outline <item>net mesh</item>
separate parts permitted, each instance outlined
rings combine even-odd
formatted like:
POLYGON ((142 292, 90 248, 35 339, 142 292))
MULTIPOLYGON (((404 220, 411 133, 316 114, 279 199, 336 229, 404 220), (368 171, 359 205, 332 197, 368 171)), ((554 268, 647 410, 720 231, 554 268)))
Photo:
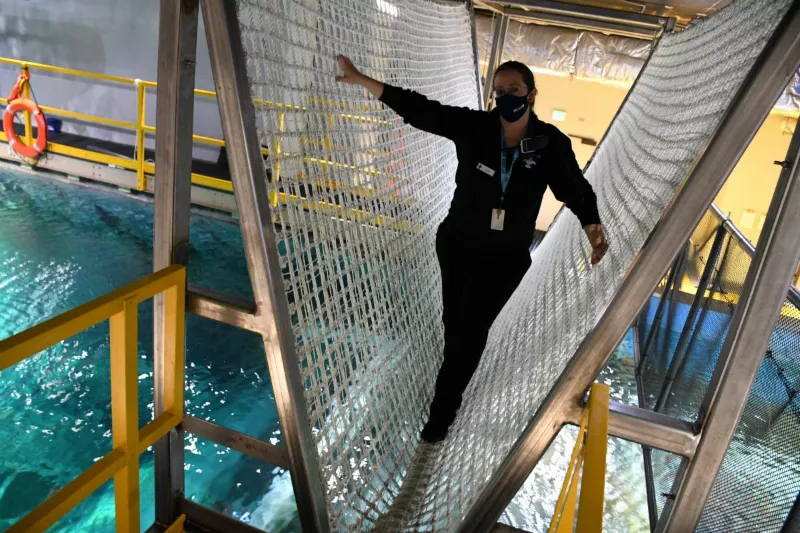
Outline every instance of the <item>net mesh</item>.
MULTIPOLYGON (((780 529, 793 503, 800 485, 800 470, 796 460, 800 428, 800 309, 788 298, 781 311, 746 406, 709 497, 698 527, 701 532, 734 531, 745 533, 776 532, 780 529)), ((696 420, 717 363, 752 260, 749 249, 741 240, 726 231, 721 255, 715 263, 711 284, 713 291, 699 301, 699 312, 694 323, 687 323, 687 312, 693 296, 685 293, 670 295, 669 305, 680 309, 671 329, 663 335, 672 339, 668 357, 659 357, 659 352, 653 348, 643 371, 643 380, 654 403, 663 386, 668 367, 677 354, 675 342, 684 328, 690 327, 691 341, 680 357, 686 362, 679 366, 672 391, 661 411, 691 421, 696 420)), ((712 210, 704 216, 689 245, 692 253, 687 266, 684 290, 698 286, 702 272, 709 265, 711 247, 721 220, 712 210)), ((653 468, 657 495, 669 493, 679 462, 659 462, 654 451, 653 468)), ((662 314, 662 319, 654 324, 656 331, 666 330, 667 319, 662 314)), ((645 331, 650 332, 654 320, 646 321, 645 331)), ((659 513, 663 507, 663 497, 658 498, 659 513)))
POLYGON ((619 286, 622 276, 710 137, 789 2, 741 0, 680 34, 665 36, 598 151, 587 177, 594 185, 613 251, 597 269, 588 269, 588 245, 575 216, 560 216, 534 254, 532 267, 494 325, 483 360, 466 393, 464 405, 445 443, 434 447, 419 446, 417 434, 425 418, 441 356, 442 341, 440 284, 433 237, 452 196, 456 157, 452 143, 412 129, 360 89, 334 83, 336 53, 346 54, 371 77, 415 90, 444 103, 474 107, 478 101, 468 12, 463 4, 415 0, 239 0, 239 17, 261 142, 270 149, 270 193, 278 219, 277 238, 309 414, 333 530, 453 531, 514 443, 579 344, 619 286))

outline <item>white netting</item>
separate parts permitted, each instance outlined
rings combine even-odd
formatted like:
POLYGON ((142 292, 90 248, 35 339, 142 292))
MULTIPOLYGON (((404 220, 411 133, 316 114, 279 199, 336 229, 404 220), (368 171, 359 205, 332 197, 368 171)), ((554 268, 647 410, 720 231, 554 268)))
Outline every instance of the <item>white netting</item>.
POLYGON ((444 445, 419 447, 418 432, 427 413, 442 349, 440 282, 433 237, 452 196, 456 157, 452 143, 406 126, 389 110, 357 88, 334 83, 336 53, 348 54, 367 74, 447 103, 473 107, 478 102, 468 12, 461 3, 421 0, 239 0, 239 18, 262 144, 270 148, 279 246, 311 421, 333 530, 369 530, 378 524, 392 530, 453 530, 483 488, 618 287, 623 274, 709 138, 790 1, 741 0, 680 34, 665 36, 587 173, 597 192, 601 215, 609 231, 612 251, 598 269, 587 269, 587 244, 574 215, 561 216, 534 255, 532 267, 493 327, 487 351, 467 392, 462 410, 444 445))

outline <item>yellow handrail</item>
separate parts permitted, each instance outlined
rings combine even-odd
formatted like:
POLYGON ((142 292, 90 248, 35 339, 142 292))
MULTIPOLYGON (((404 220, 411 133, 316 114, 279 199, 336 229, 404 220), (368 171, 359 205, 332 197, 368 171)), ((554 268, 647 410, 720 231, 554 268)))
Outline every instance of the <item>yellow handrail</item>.
MULTIPOLYGON (((75 147, 48 141, 46 151, 52 153, 117 167, 137 173, 136 188, 140 191, 148 190, 147 175, 155 175, 155 164, 146 160, 146 136, 156 134, 156 128, 146 123, 147 90, 157 88, 157 82, 103 74, 8 58, 0 58, 0 63, 16 65, 24 72, 31 69, 131 86, 136 88, 136 120, 132 122, 40 105, 45 113, 82 122, 132 131, 136 138, 133 157, 128 158, 75 147)), ((391 227, 411 227, 409 222, 394 222, 391 217, 377 216, 361 211, 293 195, 273 193, 270 198, 274 207, 279 202, 301 203, 307 209, 320 211, 354 221, 369 221, 374 224, 383 225, 391 222, 391 227)), ((355 172, 370 176, 382 176, 384 172, 371 168, 336 161, 331 159, 310 157, 283 151, 279 140, 273 152, 263 146, 261 150, 263 155, 274 157, 275 179, 281 179, 281 161, 294 159, 305 164, 319 166, 324 174, 331 168, 355 172)), ((369 106, 342 102, 317 97, 310 100, 310 105, 329 107, 336 111, 328 112, 328 118, 332 125, 335 117, 347 120, 388 125, 388 121, 366 116, 354 115, 353 112, 369 112, 369 106)), ((192 172, 192 184, 225 192, 233 192, 233 187, 230 181, 192 172)), ((255 99, 254 105, 282 109, 279 115, 279 130, 283 131, 287 110, 307 110, 307 107, 255 99)), ((194 142, 221 147, 225 147, 225 140, 196 134, 192 136, 194 142)), ((369 187, 361 186, 349 190, 353 194, 369 198, 375 194, 369 187)), ((32 124, 30 114, 25 112, 26 143, 30 144, 32 137, 32 124)), ((331 152, 330 138, 320 140, 300 138, 300 142, 311 142, 327 148, 327 152, 331 152)), ((344 188, 339 180, 317 179, 316 184, 327 184, 337 191, 344 188)), ((216 92, 202 89, 194 89, 194 95, 206 98, 216 98, 216 92)), ((0 141, 8 141, 4 133, 0 132, 0 141)), ((8 99, 0 97, 0 103, 6 104, 8 99)))
POLYGON ((610 389, 608 385, 594 383, 591 388, 588 405, 585 409, 565 478, 548 531, 548 533, 572 533, 573 529, 578 533, 602 533, 608 430, 610 389), (580 477, 580 497, 578 501, 579 475, 580 477), (577 501, 577 526, 575 522, 576 503, 577 501))
MULTIPOLYGON (((186 297, 186 271, 184 266, 171 266, 33 327, 0 342, 0 371, 20 362, 61 341, 77 334, 105 320, 110 320, 112 451, 8 529, 8 533, 43 532, 110 479, 114 478, 116 525, 117 533, 140 533, 139 456, 183 421, 185 301, 186 297), (165 412, 140 430, 138 424, 138 345, 137 336, 138 304, 163 292, 165 297, 166 317, 165 412)), ((170 531, 181 533, 184 517, 171 526, 170 531)))

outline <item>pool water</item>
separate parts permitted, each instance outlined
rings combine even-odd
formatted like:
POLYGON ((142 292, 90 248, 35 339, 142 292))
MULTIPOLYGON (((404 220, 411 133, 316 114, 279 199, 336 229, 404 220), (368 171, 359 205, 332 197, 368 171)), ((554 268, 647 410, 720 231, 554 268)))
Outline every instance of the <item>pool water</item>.
MULTIPOLYGON (((0 340, 151 273, 152 269, 153 204, 112 190, 56 181, 19 170, 0 167, 0 340)), ((0 373, 0 532, 5 530, 56 490, 64 486, 111 449, 108 323, 102 323, 0 373)), ((276 444, 282 440, 260 336, 192 315, 187 315, 186 412, 276 444)), ((188 498, 261 529, 277 533, 300 532, 289 473, 188 434, 185 443, 185 485, 188 498)), ((225 220, 192 214, 189 282, 247 297, 252 296, 239 227, 225 220)), ((610 533, 649 532, 641 446, 613 438, 609 442, 604 530, 610 533)), ((532 532, 547 531, 575 437, 575 428, 563 429, 503 517, 503 521, 532 532)), ((113 482, 107 483, 52 528, 51 532, 114 531, 113 482)), ((610 385, 613 399, 637 406, 632 335, 627 335, 597 379, 610 385)), ((141 426, 152 419, 152 306, 148 301, 139 308, 139 413, 141 426)), ((153 522, 153 456, 149 451, 140 460, 142 530, 153 522)), ((775 462, 774 475, 800 477, 800 469, 790 457, 775 462)), ((657 453, 666 491, 671 481, 675 456, 657 453)), ((709 347, 719 340, 719 329, 703 328, 709 347)), ((675 345, 682 320, 676 320, 676 331, 670 331, 668 344, 675 345)), ((652 321, 655 307, 651 302, 646 320, 652 321)), ((697 352, 710 351, 698 344, 697 352)))
MULTIPOLYGON (((152 272, 153 204, 110 191, 55 181, 0 167, 0 338, 7 337, 133 281, 152 272)), ((0 373, 0 531, 4 530, 111 449, 108 326, 106 321, 0 373)), ((186 411, 276 444, 282 440, 260 337, 255 334, 187 314, 186 411)), ((288 472, 186 434, 186 497, 256 526, 278 532, 300 531, 288 472)), ((251 295, 239 227, 224 221, 192 214, 189 282, 246 296, 251 295)), ((109 482, 49 531, 114 531, 113 483, 109 482)), ((152 419, 152 304, 148 301, 139 308, 139 413, 141 426, 152 419)), ((153 460, 150 452, 141 456, 142 524, 144 530, 153 522, 153 460)))

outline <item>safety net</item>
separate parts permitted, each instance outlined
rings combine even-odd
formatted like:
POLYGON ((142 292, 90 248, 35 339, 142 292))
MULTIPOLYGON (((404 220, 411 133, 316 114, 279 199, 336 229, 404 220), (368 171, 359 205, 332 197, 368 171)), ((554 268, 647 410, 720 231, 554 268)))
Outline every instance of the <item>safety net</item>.
POLYGON ((568 213, 559 217, 535 252, 531 268, 493 326, 489 343, 447 440, 436 446, 420 445, 418 434, 426 416, 443 345, 439 272, 434 249, 435 232, 452 198, 456 157, 453 143, 413 129, 360 88, 335 83, 336 54, 345 54, 368 75, 452 105, 477 107, 478 97, 469 11, 463 3, 425 0, 239 0, 239 17, 261 144, 269 148, 270 195, 277 220, 277 242, 305 390, 306 403, 333 530, 446 531, 455 529, 519 436, 583 339, 617 290, 625 272, 712 135, 790 1, 738 0, 711 18, 663 38, 597 152, 587 175, 598 196, 600 212, 610 235, 611 253, 596 269, 588 268, 589 246, 576 218, 568 213))

